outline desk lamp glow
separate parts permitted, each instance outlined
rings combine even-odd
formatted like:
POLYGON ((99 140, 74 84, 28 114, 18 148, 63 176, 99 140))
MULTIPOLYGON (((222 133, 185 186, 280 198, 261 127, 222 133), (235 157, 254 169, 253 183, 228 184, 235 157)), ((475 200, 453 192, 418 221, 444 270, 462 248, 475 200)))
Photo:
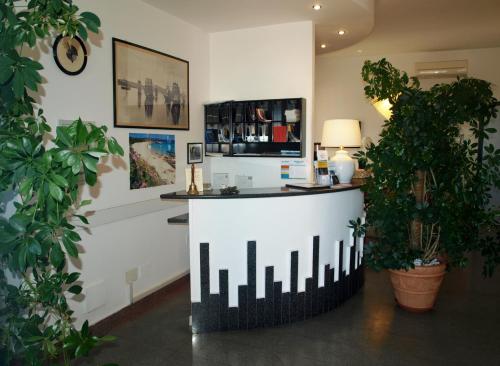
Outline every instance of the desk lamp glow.
POLYGON ((392 113, 392 106, 388 98, 383 100, 373 101, 373 105, 378 112, 387 120, 391 119, 392 113))
POLYGON ((354 161, 349 155, 347 151, 342 148, 347 147, 361 147, 361 135, 359 121, 350 119, 334 119, 325 121, 323 128, 321 147, 340 147, 340 150, 337 150, 334 156, 330 159, 333 163, 335 171, 340 183, 350 183, 355 169, 354 161))

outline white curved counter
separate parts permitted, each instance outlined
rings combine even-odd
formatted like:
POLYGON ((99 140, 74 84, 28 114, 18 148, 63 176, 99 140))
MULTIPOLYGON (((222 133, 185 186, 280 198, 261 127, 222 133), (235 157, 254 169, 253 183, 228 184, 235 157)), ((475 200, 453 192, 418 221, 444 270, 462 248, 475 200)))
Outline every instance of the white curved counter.
POLYGON ((194 333, 219 330, 242 329, 280 325, 308 318, 321 313, 332 310, 354 294, 363 284, 363 271, 362 262, 363 238, 354 239, 352 229, 347 228, 349 221, 363 216, 363 195, 358 185, 344 188, 313 191, 305 191, 286 188, 254 189, 245 190, 234 196, 222 196, 216 191, 197 196, 187 196, 184 192, 161 195, 163 199, 189 199, 189 226, 192 317, 192 328, 194 333))

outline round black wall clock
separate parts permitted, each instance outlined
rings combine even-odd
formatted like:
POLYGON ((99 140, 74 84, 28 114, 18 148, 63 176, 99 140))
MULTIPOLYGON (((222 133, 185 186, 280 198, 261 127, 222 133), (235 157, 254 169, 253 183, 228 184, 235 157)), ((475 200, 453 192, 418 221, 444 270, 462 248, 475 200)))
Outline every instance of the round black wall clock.
POLYGON ((83 42, 79 37, 64 37, 60 34, 56 39, 53 46, 53 53, 55 61, 59 68, 65 73, 69 75, 78 75, 85 69, 87 62, 87 51, 83 42))

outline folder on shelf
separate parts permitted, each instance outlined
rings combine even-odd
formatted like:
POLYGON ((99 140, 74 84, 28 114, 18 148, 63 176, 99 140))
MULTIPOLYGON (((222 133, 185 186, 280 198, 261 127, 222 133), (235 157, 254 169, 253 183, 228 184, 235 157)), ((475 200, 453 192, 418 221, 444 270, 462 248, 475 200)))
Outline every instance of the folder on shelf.
POLYGON ((273 126, 273 142, 279 142, 284 143, 282 142, 287 142, 287 127, 285 126, 273 126))

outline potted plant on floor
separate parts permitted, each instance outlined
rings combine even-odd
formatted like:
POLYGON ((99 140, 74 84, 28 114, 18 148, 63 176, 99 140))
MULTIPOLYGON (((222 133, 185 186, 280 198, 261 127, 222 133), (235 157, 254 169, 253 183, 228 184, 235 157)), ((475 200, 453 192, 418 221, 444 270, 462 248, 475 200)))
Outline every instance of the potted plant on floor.
POLYGON ((11 192, 11 196, 16 197, 13 213, 7 217, 0 216, 0 365, 69 365, 74 359, 86 356, 93 347, 112 338, 92 336, 87 322, 78 330, 74 324, 73 313, 65 297, 82 292, 78 272, 68 272, 67 263, 69 258, 77 258, 79 253, 78 244, 81 239, 75 227, 77 218, 86 224, 87 218, 74 213, 88 202, 79 200, 82 182, 93 186, 97 180, 98 164, 101 157, 108 155, 123 155, 123 150, 115 139, 106 137, 107 128, 85 123, 78 119, 68 126, 58 126, 53 135, 40 107, 33 98, 42 82, 40 63, 26 55, 28 49, 36 47, 37 41, 59 34, 71 37, 78 35, 86 40, 89 31, 97 33, 100 25, 99 17, 89 12, 81 12, 71 0, 5 0, 0 2, 0 192, 11 192), (7 274, 13 275, 18 282, 7 281, 7 274))
POLYGON ((490 188, 500 184, 500 150, 489 144, 483 148, 482 143, 496 130, 488 126, 491 119, 496 117, 496 101, 489 82, 470 78, 458 79, 450 84, 438 84, 427 90, 420 88, 419 81, 396 69, 386 59, 376 62, 366 61, 362 70, 366 96, 374 101, 388 99, 392 106, 392 116, 384 123, 379 142, 356 155, 372 173, 363 188, 367 198, 367 222, 380 235, 375 241, 367 245, 365 259, 368 265, 376 270, 389 269, 396 299, 401 307, 416 311, 426 311, 433 307, 446 267, 464 267, 467 263, 467 252, 478 251, 485 257, 484 274, 490 276, 500 260, 500 246, 498 238, 499 209, 489 206, 490 188))

